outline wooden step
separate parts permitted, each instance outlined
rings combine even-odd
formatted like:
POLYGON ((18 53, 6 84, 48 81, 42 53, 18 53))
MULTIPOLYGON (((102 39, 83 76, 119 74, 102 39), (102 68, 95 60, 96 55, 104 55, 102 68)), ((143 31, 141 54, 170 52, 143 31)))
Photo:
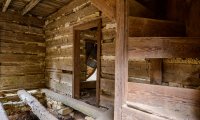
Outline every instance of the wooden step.
POLYGON ((154 13, 150 10, 135 0, 131 0, 127 1, 130 3, 128 3, 129 9, 129 14, 127 15, 137 17, 142 17, 153 18, 154 17, 154 13))
POLYGON ((168 36, 172 37, 185 36, 185 26, 182 24, 176 22, 163 20, 159 20, 146 18, 134 17, 129 16, 128 19, 129 33, 129 37, 170 37, 168 36))
POLYGON ((129 37, 128 42, 128 53, 130 58, 172 58, 179 58, 177 57, 184 58, 199 58, 200 54, 200 38, 179 37, 129 37))
MULTIPOLYGON (((127 85, 127 102, 128 107, 132 109, 136 109, 144 112, 145 113, 150 113, 152 114, 147 114, 150 116, 142 120, 151 120, 152 117, 149 115, 154 115, 164 118, 162 119, 157 119, 160 120, 183 120, 187 118, 189 120, 199 120, 200 114, 200 106, 199 101, 200 103, 199 95, 200 97, 200 91, 198 90, 183 88, 170 87, 166 86, 152 85, 137 83, 128 82, 127 85)), ((139 119, 137 115, 132 115, 135 116, 131 119, 139 119)))

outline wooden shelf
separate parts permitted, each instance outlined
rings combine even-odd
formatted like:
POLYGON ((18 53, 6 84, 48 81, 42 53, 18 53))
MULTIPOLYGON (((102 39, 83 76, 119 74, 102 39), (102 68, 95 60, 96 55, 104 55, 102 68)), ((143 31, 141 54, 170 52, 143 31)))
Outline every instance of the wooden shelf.
POLYGON ((129 33, 129 37, 169 37, 185 36, 185 26, 182 24, 176 22, 164 20, 151 19, 149 18, 133 17, 129 16, 128 19, 129 33))
POLYGON ((181 37, 129 37, 128 42, 128 54, 130 58, 179 58, 177 57, 184 58, 199 58, 200 56, 200 38, 181 37))

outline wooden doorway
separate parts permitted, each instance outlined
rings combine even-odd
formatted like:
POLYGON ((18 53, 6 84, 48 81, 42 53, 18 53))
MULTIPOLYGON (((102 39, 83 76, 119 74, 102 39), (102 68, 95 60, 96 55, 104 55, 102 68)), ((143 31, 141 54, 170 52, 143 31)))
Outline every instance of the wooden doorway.
POLYGON ((101 49, 101 39, 102 35, 101 30, 101 26, 102 24, 101 19, 97 19, 97 20, 90 21, 86 23, 78 25, 76 25, 73 29, 74 40, 73 43, 73 87, 73 98, 78 99, 80 99, 81 87, 81 69, 80 48, 81 32, 85 30, 92 29, 96 29, 96 42, 97 46, 96 65, 97 72, 96 79, 95 85, 96 83, 96 103, 97 107, 99 105, 100 97, 100 73, 101 55, 100 51, 101 49))

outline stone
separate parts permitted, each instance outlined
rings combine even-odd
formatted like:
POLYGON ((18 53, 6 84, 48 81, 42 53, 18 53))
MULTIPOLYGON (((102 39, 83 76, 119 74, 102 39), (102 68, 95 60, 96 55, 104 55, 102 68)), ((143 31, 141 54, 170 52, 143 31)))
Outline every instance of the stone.
POLYGON ((68 107, 64 107, 66 108, 63 108, 59 110, 58 109, 58 113, 61 115, 65 115, 64 116, 69 114, 74 110, 68 107))

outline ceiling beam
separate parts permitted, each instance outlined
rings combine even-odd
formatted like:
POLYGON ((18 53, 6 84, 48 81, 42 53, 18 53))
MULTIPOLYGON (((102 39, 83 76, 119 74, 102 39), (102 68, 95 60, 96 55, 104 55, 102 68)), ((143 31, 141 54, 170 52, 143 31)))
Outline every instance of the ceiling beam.
POLYGON ((4 1, 2 12, 6 12, 8 7, 10 4, 12 0, 5 0, 5 3, 4 1))
POLYGON ((25 15, 27 13, 37 5, 41 0, 34 0, 30 1, 30 3, 26 5, 22 12, 22 15, 25 15))

